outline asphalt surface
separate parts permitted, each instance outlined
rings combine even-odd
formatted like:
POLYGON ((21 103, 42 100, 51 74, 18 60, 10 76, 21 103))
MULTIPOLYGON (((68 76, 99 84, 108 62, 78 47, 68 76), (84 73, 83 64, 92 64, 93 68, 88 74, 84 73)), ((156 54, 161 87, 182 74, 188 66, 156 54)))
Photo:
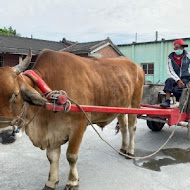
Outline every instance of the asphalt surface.
MULTIPOLYGON (((99 138, 93 130, 89 126, 84 137, 80 151, 78 163, 78 169, 80 180, 80 190, 190 190, 190 163, 179 163, 170 165, 162 166, 160 171, 155 171, 137 166, 133 162, 133 160, 128 160, 118 154, 111 149, 103 142, 99 138)), ((13 144, 5 145, 0 144, 0 190, 41 190, 47 180, 49 171, 49 163, 46 157, 46 153, 38 148, 34 147, 29 139, 25 134, 23 137, 19 139, 13 144)), ((167 126, 160 132, 153 132, 148 129, 145 121, 139 119, 136 134, 136 154, 145 154, 156 149, 163 144, 173 130, 167 126)), ((181 148, 185 149, 190 148, 190 142, 187 137, 186 129, 179 127, 171 141, 167 144, 166 148, 181 148)), ((57 190, 63 190, 67 180, 69 171, 69 166, 65 155, 67 144, 62 146, 62 150, 60 164, 60 181, 57 190)), ((103 130, 99 129, 98 130, 113 146, 119 149, 121 142, 121 134, 115 135, 115 131, 114 129, 116 121, 114 121, 103 130)), ((153 157, 152 160, 156 160, 163 159, 163 157, 158 155, 157 157, 153 157)))

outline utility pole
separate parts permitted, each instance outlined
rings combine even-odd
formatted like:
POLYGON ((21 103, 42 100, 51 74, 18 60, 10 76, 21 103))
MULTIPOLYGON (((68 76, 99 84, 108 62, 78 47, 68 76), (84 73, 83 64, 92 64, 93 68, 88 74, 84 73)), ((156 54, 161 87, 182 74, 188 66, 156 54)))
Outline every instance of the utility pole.
POLYGON ((135 42, 137 42, 137 32, 135 35, 135 42))
POLYGON ((158 41, 158 31, 156 31, 156 40, 154 41, 158 41))

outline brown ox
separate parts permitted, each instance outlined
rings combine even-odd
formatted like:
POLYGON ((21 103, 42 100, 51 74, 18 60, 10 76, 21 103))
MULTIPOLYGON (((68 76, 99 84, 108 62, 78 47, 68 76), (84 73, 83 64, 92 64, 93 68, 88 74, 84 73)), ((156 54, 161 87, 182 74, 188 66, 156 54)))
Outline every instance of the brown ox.
MULTIPOLYGON (((53 90, 65 90, 70 97, 80 104, 87 105, 110 106, 139 108, 142 96, 144 77, 143 70, 137 65, 129 59, 122 57, 111 59, 106 59, 84 58, 69 53, 44 50, 39 56, 33 69, 53 90)), ((50 163, 50 167, 49 178, 45 186, 45 190, 54 189, 59 180, 58 175, 58 169, 61 146, 69 140, 66 156, 70 166, 70 171, 67 184, 65 189, 78 189, 78 174, 76 166, 79 148, 88 123, 86 119, 82 113, 55 113, 42 109, 33 122, 25 128, 25 131, 35 146, 47 151, 47 157, 50 163)), ((0 119, 3 120, 11 120, 20 113, 24 101, 31 105, 26 118, 29 120, 39 108, 35 105, 42 106, 46 100, 40 95, 40 91, 26 75, 23 79, 17 75, 26 68, 30 62, 31 58, 31 52, 23 62, 13 68, 10 67, 0 68, 0 119)), ((122 135, 122 142, 121 151, 134 155, 134 137, 136 121, 136 115, 128 115, 128 127, 130 139, 127 146, 127 121, 124 114, 88 113, 93 123, 103 127, 108 124, 117 117, 119 122, 120 128, 122 135)))

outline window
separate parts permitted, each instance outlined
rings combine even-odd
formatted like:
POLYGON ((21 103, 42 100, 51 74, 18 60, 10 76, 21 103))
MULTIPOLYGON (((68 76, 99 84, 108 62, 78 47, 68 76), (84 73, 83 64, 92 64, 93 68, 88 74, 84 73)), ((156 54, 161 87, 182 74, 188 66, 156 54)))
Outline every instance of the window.
POLYGON ((3 67, 4 66, 3 62, 3 58, 4 57, 0 56, 0 67, 3 67))
POLYGON ((142 67, 146 75, 153 75, 154 73, 154 63, 141 63, 141 67, 142 67))

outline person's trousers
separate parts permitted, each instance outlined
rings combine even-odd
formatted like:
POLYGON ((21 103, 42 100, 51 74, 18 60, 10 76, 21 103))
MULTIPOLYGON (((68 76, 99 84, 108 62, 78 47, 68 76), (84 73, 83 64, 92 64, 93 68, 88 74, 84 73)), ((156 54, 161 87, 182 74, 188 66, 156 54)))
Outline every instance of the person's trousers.
MULTIPOLYGON (((169 91, 168 92, 174 93, 173 94, 176 98, 177 101, 179 101, 179 99, 182 93, 183 88, 181 88, 178 86, 176 81, 172 78, 168 78, 165 82, 165 86, 163 91, 165 92, 169 91)), ((181 79, 185 85, 186 88, 186 84, 190 81, 190 77, 185 77, 187 78, 183 78, 181 79)))

